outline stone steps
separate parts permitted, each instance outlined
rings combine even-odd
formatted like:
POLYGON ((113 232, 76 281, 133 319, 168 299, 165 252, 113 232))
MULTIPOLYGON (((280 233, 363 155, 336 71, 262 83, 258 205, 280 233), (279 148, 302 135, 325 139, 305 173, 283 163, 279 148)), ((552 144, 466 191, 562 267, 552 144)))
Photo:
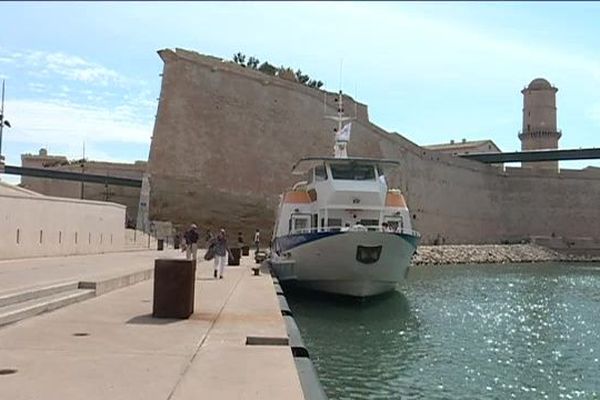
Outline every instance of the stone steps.
POLYGON ((78 283, 76 280, 71 282, 62 283, 41 287, 27 288, 27 289, 0 295, 0 308, 34 299, 42 297, 49 296, 53 294, 76 289, 78 288, 78 283))
POLYGON ((121 275, 81 281, 73 281, 25 289, 8 293, 0 293, 0 327, 9 324, 82 301, 119 289, 124 288, 149 279, 153 277, 153 269, 144 269, 121 275))
POLYGON ((95 297, 95 290, 87 289, 78 289, 76 283, 73 289, 73 284, 58 286, 39 288, 1 297, 5 303, 0 308, 0 326, 6 325, 12 323, 40 314, 51 311, 85 300, 95 297))

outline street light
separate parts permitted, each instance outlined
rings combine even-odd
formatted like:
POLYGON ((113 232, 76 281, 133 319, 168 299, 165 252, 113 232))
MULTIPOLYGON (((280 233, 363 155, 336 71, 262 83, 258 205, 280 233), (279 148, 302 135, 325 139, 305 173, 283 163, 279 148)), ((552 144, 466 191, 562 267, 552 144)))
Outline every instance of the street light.
POLYGON ((3 79, 2 92, 2 99, 0 111, 0 162, 2 159, 2 137, 3 127, 5 126, 9 128, 11 127, 11 125, 8 121, 4 119, 4 102, 5 86, 5 82, 3 79))

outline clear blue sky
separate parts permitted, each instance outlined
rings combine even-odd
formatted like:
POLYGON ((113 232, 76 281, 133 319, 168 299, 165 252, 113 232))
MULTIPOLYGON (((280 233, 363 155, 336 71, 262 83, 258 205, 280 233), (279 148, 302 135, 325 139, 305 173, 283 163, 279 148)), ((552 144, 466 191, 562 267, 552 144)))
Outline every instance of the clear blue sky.
MULTIPOLYGON (((600 2, 453 3, 296 2, 174 3, 146 2, 133 3, 87 2, 0 2, 0 76, 7 81, 6 116, 14 128, 4 130, 3 151, 8 163, 20 165, 20 154, 48 147, 50 153, 79 159, 85 140, 87 158, 128 162, 147 159, 160 86, 161 61, 156 53, 157 49, 179 47, 229 59, 237 50, 277 65, 291 66, 325 82, 325 89, 336 91, 339 87, 340 59, 343 63, 342 89, 369 106, 371 121, 387 130, 399 132, 420 145, 461 140, 491 139, 504 151, 520 150, 517 134, 521 126, 522 100, 521 89, 536 77, 544 77, 557 87, 558 124, 563 131, 560 148, 600 147, 600 2)), ((578 167, 599 162, 561 163, 565 167, 578 167)))

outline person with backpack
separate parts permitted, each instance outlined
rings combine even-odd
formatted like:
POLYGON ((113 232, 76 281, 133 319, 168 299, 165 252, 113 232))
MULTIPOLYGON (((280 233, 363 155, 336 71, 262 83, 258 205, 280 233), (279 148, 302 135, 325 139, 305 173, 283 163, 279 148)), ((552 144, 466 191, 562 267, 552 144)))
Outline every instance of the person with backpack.
POLYGON ((227 241, 226 234, 224 229, 220 229, 218 235, 213 239, 212 244, 214 247, 214 271, 213 275, 216 279, 218 274, 219 279, 223 279, 224 268, 228 263, 229 249, 227 241))
POLYGON ((191 260, 197 261, 197 255, 199 235, 196 224, 191 224, 189 229, 185 232, 184 236, 186 247, 186 259, 191 260))

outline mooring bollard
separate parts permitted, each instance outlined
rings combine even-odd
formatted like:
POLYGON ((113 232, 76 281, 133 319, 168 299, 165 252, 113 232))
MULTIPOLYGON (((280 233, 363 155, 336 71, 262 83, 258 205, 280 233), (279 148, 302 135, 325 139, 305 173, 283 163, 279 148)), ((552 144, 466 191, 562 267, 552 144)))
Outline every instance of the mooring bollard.
POLYGON ((230 247, 231 255, 231 256, 233 256, 228 259, 228 265, 231 266, 240 266, 241 250, 239 247, 232 247, 231 249, 230 247))
POLYGON ((196 264, 194 260, 174 259, 156 259, 154 270, 153 317, 162 318, 175 318, 186 319, 194 312, 194 300, 195 282, 196 264))
POLYGON ((245 256, 249 256, 250 251, 250 247, 248 245, 244 245, 243 247, 242 245, 242 255, 245 256))
POLYGON ((266 252, 262 251, 259 251, 255 253, 255 261, 258 265, 258 263, 262 263, 267 257, 266 252))

